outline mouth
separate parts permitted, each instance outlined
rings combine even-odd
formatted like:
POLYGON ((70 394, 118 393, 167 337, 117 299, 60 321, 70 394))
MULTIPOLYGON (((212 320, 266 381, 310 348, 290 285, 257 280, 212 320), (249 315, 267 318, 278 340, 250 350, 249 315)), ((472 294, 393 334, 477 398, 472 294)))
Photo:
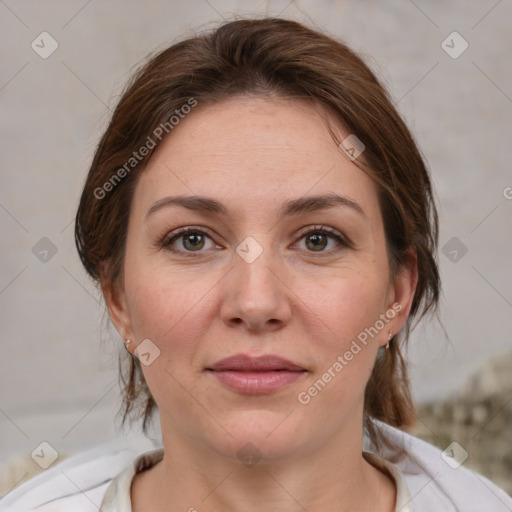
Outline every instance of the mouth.
POLYGON ((274 355, 255 357, 240 354, 219 361, 210 367, 205 368, 207 372, 212 374, 220 383, 238 393, 255 395, 260 394, 269 394, 277 391, 303 377, 307 373, 306 369, 286 359, 274 355))

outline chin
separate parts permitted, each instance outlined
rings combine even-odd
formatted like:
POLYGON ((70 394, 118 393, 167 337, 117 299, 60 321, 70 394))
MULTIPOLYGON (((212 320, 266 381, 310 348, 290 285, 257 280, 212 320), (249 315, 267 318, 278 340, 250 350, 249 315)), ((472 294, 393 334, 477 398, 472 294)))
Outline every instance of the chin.
POLYGON ((229 458, 236 459, 247 465, 251 465, 251 461, 270 462, 284 459, 295 451, 300 445, 304 444, 303 434, 306 429, 300 428, 296 423, 296 418, 292 418, 293 414, 287 418, 288 413, 276 412, 265 410, 255 410, 239 412, 233 417, 219 421, 231 435, 225 434, 221 439, 208 436, 208 441, 216 452, 229 458))

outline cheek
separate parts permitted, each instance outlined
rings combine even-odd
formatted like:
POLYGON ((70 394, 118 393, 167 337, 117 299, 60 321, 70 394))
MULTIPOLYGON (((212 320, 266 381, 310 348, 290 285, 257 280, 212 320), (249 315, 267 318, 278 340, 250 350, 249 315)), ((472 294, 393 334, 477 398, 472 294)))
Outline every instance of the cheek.
POLYGON ((129 304, 130 315, 136 339, 150 338, 158 345, 162 344, 164 340, 175 337, 180 337, 179 333, 194 314, 194 298, 192 294, 187 294, 178 283, 174 282, 171 287, 167 287, 163 281, 155 278, 144 282, 132 283, 136 285, 131 290, 127 285, 127 293, 130 298, 129 304))
POLYGON ((132 279, 125 284, 129 299, 130 315, 135 336, 138 342, 148 338, 158 347, 159 355, 150 366, 141 365, 145 379, 159 407, 165 404, 172 404, 172 410, 179 411, 188 410, 190 416, 201 418, 201 409, 191 408, 191 400, 187 390, 192 388, 190 382, 198 378, 195 374, 197 367, 196 356, 210 320, 205 309, 207 305, 207 293, 210 288, 209 281, 187 279, 183 274, 166 275, 165 268, 159 271, 132 273, 132 279))
MULTIPOLYGON (((317 317, 322 326, 322 330, 327 334, 327 339, 332 340, 332 348, 340 349, 368 328, 374 325, 384 311, 386 303, 386 293, 387 289, 382 277, 375 273, 361 272, 363 273, 351 272, 344 276, 332 277, 329 281, 314 287, 303 288, 299 293, 305 305, 311 312, 311 317, 317 317)), ((325 339, 315 338, 320 342, 325 343, 325 339)))
POLYGON ((309 309, 312 324, 318 318, 316 336, 312 328, 310 338, 317 363, 315 371, 307 385, 300 390, 302 394, 298 398, 299 403, 305 406, 304 413, 310 417, 325 418, 325 423, 332 423, 335 417, 341 421, 348 411, 361 404, 365 388, 372 371, 379 346, 379 342, 384 334, 381 329, 375 329, 375 325, 384 312, 385 302, 385 287, 382 280, 368 274, 343 279, 333 280, 327 285, 308 295, 305 301, 305 309, 309 309))
POLYGON ((192 357, 194 348, 206 329, 206 325, 212 320, 213 309, 207 305, 210 303, 209 295, 217 280, 212 275, 202 274, 194 277, 194 272, 177 272, 165 267, 157 266, 134 260, 126 262, 126 275, 125 288, 129 303, 130 318, 135 337, 138 341, 149 338, 157 345, 163 354, 172 353, 174 360, 192 357))

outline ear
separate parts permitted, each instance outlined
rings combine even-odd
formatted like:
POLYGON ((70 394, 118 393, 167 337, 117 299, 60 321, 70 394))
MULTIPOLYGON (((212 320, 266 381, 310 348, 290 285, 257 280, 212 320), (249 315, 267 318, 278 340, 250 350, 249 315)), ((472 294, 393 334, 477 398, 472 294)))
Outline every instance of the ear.
POLYGON ((124 289, 123 283, 113 283, 103 278, 100 279, 100 284, 108 311, 113 324, 123 340, 134 340, 134 336, 131 319, 124 289))
MULTIPOLYGON (((406 260, 393 277, 390 283, 390 289, 388 303, 388 310, 393 310, 396 314, 389 324, 386 333, 390 330, 393 336, 399 332, 405 324, 409 315, 412 305, 418 281, 417 257, 415 249, 411 249, 407 251, 406 260)), ((388 341, 387 336, 384 345, 388 341)))

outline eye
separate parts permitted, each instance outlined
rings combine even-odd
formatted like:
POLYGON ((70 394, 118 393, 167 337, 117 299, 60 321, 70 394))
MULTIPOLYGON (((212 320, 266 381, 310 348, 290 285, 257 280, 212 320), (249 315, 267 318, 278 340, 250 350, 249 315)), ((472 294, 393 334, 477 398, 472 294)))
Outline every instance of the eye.
POLYGON ((204 252, 203 250, 211 249, 217 246, 206 232, 197 228, 191 227, 185 227, 177 230, 166 235, 160 243, 160 246, 170 251, 183 253, 204 252))
POLYGON ((329 245, 330 240, 337 242, 332 250, 340 249, 340 246, 344 248, 350 247, 350 243, 348 241, 342 234, 331 228, 324 226, 314 226, 313 229, 309 228, 305 228, 309 231, 302 231, 299 242, 304 241, 306 249, 305 250, 309 252, 332 252, 329 250, 325 250, 329 245))
MULTIPOLYGON (((193 227, 184 227, 176 230, 165 235, 158 245, 167 250, 187 256, 191 256, 195 253, 205 252, 207 250, 215 248, 221 249, 222 247, 214 243, 210 235, 201 229, 193 227)), ((344 248, 351 248, 351 243, 342 234, 335 230, 325 226, 321 225, 306 228, 299 233, 299 240, 296 245, 303 241, 306 247, 297 247, 308 252, 321 253, 331 252, 337 249, 344 248), (329 244, 334 247, 329 248, 329 244)))

